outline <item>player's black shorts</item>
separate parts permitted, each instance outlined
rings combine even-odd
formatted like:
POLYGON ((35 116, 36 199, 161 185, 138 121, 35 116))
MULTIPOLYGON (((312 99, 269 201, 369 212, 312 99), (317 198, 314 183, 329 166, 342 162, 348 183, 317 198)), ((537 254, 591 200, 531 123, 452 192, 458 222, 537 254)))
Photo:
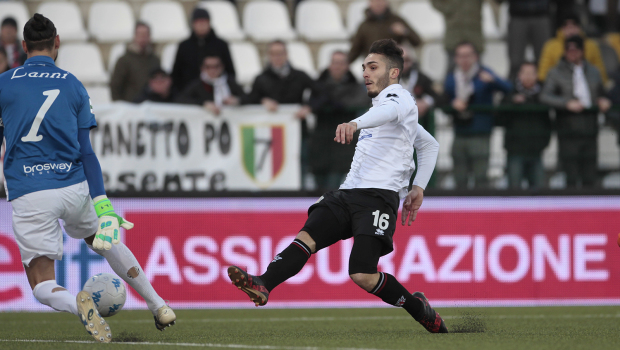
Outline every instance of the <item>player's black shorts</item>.
POLYGON ((376 239, 364 239, 359 242, 369 242, 373 244, 379 243, 377 247, 363 247, 362 243, 354 245, 349 268, 350 274, 359 272, 370 273, 376 272, 376 263, 380 257, 393 251, 393 235, 395 231, 399 199, 397 192, 383 189, 346 189, 327 192, 314 204, 308 209, 308 218, 302 230, 308 232, 316 244, 316 252, 339 241, 353 237, 364 236, 374 237, 376 239), (366 256, 368 262, 375 260, 373 268, 371 263, 364 267, 353 266, 355 261, 363 260, 358 255, 371 252, 377 257, 366 256))

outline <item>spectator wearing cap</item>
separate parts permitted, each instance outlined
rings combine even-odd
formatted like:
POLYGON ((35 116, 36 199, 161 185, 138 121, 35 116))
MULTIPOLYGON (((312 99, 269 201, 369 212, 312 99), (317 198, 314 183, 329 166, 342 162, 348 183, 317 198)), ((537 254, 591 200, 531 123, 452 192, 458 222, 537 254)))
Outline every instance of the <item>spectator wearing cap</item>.
POLYGON ((566 38, 577 35, 583 38, 584 44, 584 59, 596 67, 599 71, 604 83, 607 83, 607 75, 601 52, 599 46, 595 40, 587 39, 581 27, 579 16, 575 14, 569 14, 563 20, 559 29, 557 30, 556 37, 549 40, 545 43, 539 62, 538 76, 540 81, 545 81, 550 70, 559 63, 563 56, 565 47, 564 42, 566 38))
POLYGON ((188 84, 186 88, 178 95, 177 102, 181 103, 201 105, 210 112, 215 115, 219 115, 223 106, 235 106, 245 102, 245 94, 242 87, 236 83, 234 77, 228 75, 224 70, 220 57, 216 56, 207 56, 202 63, 200 76, 188 84))
POLYGON ((169 74, 160 68, 155 68, 150 74, 148 82, 141 94, 133 102, 140 103, 146 101, 169 103, 173 102, 175 97, 172 88, 172 80, 169 74))
POLYGON ((132 102, 138 97, 149 80, 150 74, 152 71, 160 66, 160 59, 155 55, 150 35, 150 28, 145 22, 138 22, 135 27, 134 37, 132 42, 126 46, 126 53, 117 60, 110 83, 111 95, 114 101, 120 100, 132 102))
POLYGON ((564 56, 556 66, 549 71, 541 96, 541 101, 555 108, 559 148, 559 159, 566 176, 567 186, 573 188, 577 186, 580 179, 582 187, 594 187, 597 181, 598 127, 598 111, 590 109, 597 106, 599 111, 604 113, 610 108, 611 102, 606 98, 602 78, 598 69, 584 58, 587 47, 582 36, 576 35, 565 39, 564 44, 564 56))
POLYGON ((369 0, 369 7, 365 10, 366 18, 360 25, 356 33, 352 39, 352 45, 348 57, 349 64, 362 55, 367 54, 373 42, 380 39, 391 38, 400 43, 408 42, 415 47, 421 45, 422 41, 418 34, 409 26, 405 20, 391 11, 387 0, 369 0))
POLYGON ((3 73, 8 70, 11 69, 8 63, 8 60, 6 52, 3 47, 0 47, 0 74, 3 73))
POLYGON ((210 56, 219 56, 224 66, 224 70, 229 76, 233 77, 235 73, 229 49, 227 42, 218 37, 211 26, 209 12, 201 8, 195 8, 192 14, 192 33, 190 37, 179 44, 172 73, 173 86, 177 91, 181 91, 192 81, 198 78, 201 73, 201 66, 205 57, 210 56))
POLYGON ((14 68, 23 65, 27 57, 23 50, 21 43, 17 39, 17 23, 15 19, 11 17, 6 17, 2 22, 0 28, 0 46, 4 48, 10 68, 14 68))

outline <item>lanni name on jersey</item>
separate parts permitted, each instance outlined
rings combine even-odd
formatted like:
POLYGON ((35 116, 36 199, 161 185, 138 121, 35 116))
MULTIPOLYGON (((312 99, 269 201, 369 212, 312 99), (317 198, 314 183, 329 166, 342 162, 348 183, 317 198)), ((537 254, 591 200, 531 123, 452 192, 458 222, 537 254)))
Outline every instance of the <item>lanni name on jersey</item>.
POLYGON ((17 74, 19 70, 24 69, 24 67, 20 67, 15 70, 11 79, 15 79, 24 77, 43 78, 48 78, 65 79, 69 73, 62 74, 60 73, 54 73, 50 75, 48 72, 41 73, 37 72, 25 73, 21 75, 15 75, 17 74))

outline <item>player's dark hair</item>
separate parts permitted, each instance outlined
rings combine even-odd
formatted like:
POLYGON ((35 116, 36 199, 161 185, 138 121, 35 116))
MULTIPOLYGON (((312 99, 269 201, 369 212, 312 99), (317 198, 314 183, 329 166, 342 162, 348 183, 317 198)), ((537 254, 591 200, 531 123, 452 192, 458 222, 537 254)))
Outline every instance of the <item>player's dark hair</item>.
POLYGON ((392 39, 382 39, 374 42, 372 44, 369 51, 369 54, 380 54, 386 57, 388 64, 388 70, 394 68, 398 68, 402 74, 404 64, 403 51, 401 47, 392 39))
POLYGON ((54 43, 57 33, 56 28, 51 20, 36 12, 33 17, 28 20, 24 27, 23 35, 28 51, 37 51, 50 50, 54 47, 54 43))

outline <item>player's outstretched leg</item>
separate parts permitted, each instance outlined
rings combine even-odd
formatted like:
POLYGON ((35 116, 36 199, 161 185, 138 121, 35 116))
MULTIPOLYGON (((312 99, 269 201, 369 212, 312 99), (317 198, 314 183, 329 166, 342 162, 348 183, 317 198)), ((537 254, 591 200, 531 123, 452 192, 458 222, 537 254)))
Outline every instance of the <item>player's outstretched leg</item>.
POLYGON ((364 289, 380 298, 388 304, 403 308, 418 322, 427 330, 432 333, 449 333, 443 320, 437 312, 431 308, 426 298, 423 293, 417 292, 412 295, 392 275, 382 272, 378 272, 378 280, 374 286, 368 289, 372 285, 368 282, 376 279, 375 274, 367 274, 359 273, 350 275, 354 282, 364 289))
POLYGON ((262 306, 266 304, 269 296, 269 292, 260 278, 260 277, 251 275, 241 268, 236 266, 230 266, 228 269, 228 274, 233 284, 248 295, 253 303, 254 302, 256 306, 262 306))
POLYGON ((64 288, 57 284, 55 280, 48 280, 37 284, 33 289, 33 293, 36 299, 43 304, 49 306, 58 311, 67 312, 71 313, 79 317, 87 332, 97 341, 106 343, 111 341, 112 337, 110 328, 99 314, 92 300, 87 292, 81 292, 75 297, 64 288), (88 297, 79 298, 82 293, 88 297))
POLYGON ((103 343, 109 343, 112 339, 110 327, 99 313, 88 291, 80 291, 74 300, 77 305, 77 314, 88 333, 96 340, 103 343))
POLYGON ((386 303, 395 306, 404 308, 410 315, 430 332, 435 333, 447 333, 448 331, 443 320, 436 311, 431 308, 427 300, 422 293, 417 292, 412 294, 390 274, 382 272, 377 272, 377 265, 382 252, 382 242, 376 237, 365 235, 359 235, 354 237, 354 242, 350 257, 349 266, 349 271, 351 279, 359 286, 368 292, 375 295, 380 298, 386 303))
POLYGON ((422 315, 421 317, 415 319, 427 330, 432 333, 448 333, 448 330, 443 320, 439 314, 430 306, 428 300, 422 292, 416 292, 411 295, 421 301, 424 305, 422 315))
POLYGON ((269 294, 275 287, 300 272, 303 267, 310 257, 313 252, 314 247, 308 245, 303 241, 314 243, 310 237, 306 232, 302 231, 293 242, 285 249, 281 253, 277 254, 269 265, 266 272, 260 276, 254 276, 249 274, 238 266, 232 266, 228 268, 228 273, 233 285, 247 294, 256 306, 262 306, 266 304, 268 300, 269 294))
POLYGON ((116 274, 120 277, 133 288, 143 297, 154 316, 156 328, 162 332, 165 328, 174 325, 176 320, 176 316, 174 312, 157 293, 143 272, 141 267, 134 255, 123 243, 113 244, 111 250, 103 250, 93 249, 92 244, 92 238, 86 240, 89 247, 95 252, 105 258, 116 274))

